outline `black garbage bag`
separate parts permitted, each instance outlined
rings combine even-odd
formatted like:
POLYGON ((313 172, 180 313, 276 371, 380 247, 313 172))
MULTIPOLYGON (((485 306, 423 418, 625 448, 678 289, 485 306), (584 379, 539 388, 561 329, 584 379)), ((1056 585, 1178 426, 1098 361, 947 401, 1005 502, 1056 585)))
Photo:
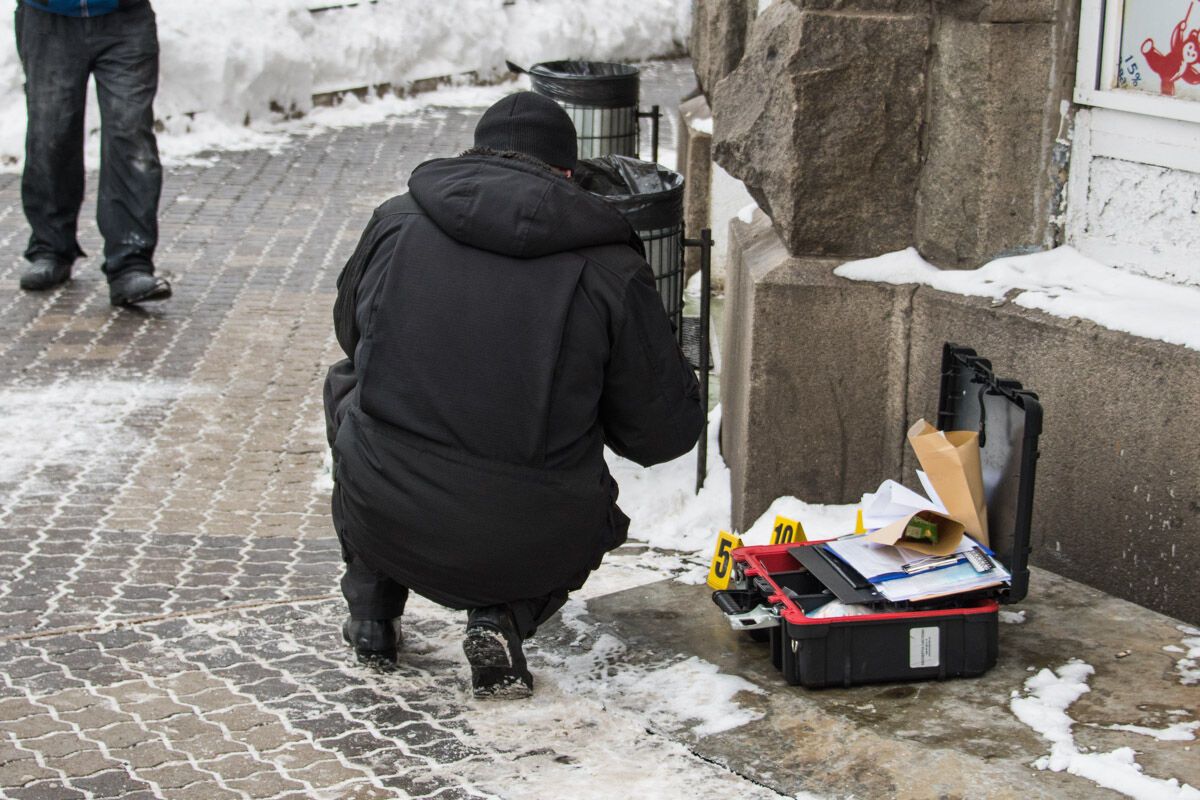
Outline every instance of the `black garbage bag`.
POLYGON ((584 189, 598 195, 619 210, 638 231, 671 228, 682 224, 684 179, 682 175, 657 164, 621 155, 609 155, 600 158, 580 160, 572 178, 584 189))
POLYGON ((577 61, 551 61, 537 64, 528 70, 531 80, 533 91, 565 104, 603 108, 636 107, 639 101, 639 70, 635 67, 618 63, 577 61))

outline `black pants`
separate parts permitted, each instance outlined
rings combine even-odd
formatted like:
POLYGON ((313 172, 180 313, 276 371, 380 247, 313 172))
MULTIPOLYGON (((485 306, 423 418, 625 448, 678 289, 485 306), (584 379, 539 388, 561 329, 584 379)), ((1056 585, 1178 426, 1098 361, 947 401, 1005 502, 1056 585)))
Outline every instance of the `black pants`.
POLYGON ((22 192, 23 207, 32 231, 25 255, 27 259, 50 257, 67 264, 84 254, 76 239, 77 220, 84 193, 84 114, 89 74, 95 79, 101 118, 101 161, 96 219, 105 243, 104 270, 110 280, 126 270, 153 271, 153 255, 157 241, 157 214, 162 176, 155 135, 152 105, 158 82, 158 46, 155 15, 148 1, 131 8, 95 17, 66 17, 19 4, 15 24, 18 54, 24 67, 28 122, 22 192))
MULTIPOLYGON (((347 603, 351 617, 355 619, 389 619, 402 616, 409 593, 409 589, 373 569, 343 545, 343 555, 345 559, 345 571, 341 580, 341 588, 347 603)), ((513 601, 505 604, 513 613, 518 631, 523 639, 533 636, 538 627, 545 622, 564 605, 568 597, 569 588, 556 591, 545 597, 513 601)))

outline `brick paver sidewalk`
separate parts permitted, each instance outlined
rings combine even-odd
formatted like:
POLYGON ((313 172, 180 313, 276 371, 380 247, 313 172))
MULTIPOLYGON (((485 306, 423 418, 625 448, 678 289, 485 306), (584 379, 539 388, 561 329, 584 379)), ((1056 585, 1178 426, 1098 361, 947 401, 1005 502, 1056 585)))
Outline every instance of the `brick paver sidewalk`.
MULTIPOLYGON (((170 170, 162 205, 159 268, 175 281, 175 298, 142 311, 112 310, 97 265, 100 243, 85 207, 83 245, 91 253, 67 287, 41 296, 17 290, 18 259, 26 235, 16 175, 0 176, 0 240, 12 263, 0 272, 0 416, 8 428, 0 461, 0 719, 0 798, 120 797, 127 798, 484 797, 503 792, 525 764, 569 764, 576 759, 514 732, 509 742, 475 732, 459 644, 461 617, 423 603, 406 623, 406 656, 397 672, 385 675, 358 667, 340 640, 339 553, 329 522, 320 390, 325 368, 336 357, 330 315, 336 277, 374 206, 396 192, 419 162, 468 147, 477 110, 431 109, 386 123, 297 138, 278 152, 224 153, 210 165, 170 170)), ((642 101, 671 107, 691 84, 690 65, 680 62, 647 69, 642 101)))

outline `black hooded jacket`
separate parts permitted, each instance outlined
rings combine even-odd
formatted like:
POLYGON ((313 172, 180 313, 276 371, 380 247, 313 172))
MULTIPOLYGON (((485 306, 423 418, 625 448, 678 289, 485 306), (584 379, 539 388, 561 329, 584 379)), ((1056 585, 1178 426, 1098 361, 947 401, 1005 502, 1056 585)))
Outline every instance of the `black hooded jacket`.
POLYGON ((703 421, 697 382, 676 343, 639 243, 629 224, 610 206, 546 169, 498 156, 467 156, 426 162, 411 175, 410 192, 380 205, 339 280, 334 324, 346 359, 330 368, 325 393, 327 427, 335 459, 334 518, 344 545, 377 570, 429 598, 451 607, 475 607, 538 597, 575 585, 625 538, 629 521, 616 505, 617 488, 603 461, 603 444, 645 466, 678 457, 695 444, 703 421))

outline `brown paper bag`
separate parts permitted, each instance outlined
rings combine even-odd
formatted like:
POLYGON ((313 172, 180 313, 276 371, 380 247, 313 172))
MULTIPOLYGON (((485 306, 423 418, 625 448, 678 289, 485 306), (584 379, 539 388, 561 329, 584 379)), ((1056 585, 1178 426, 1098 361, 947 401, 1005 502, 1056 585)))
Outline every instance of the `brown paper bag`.
POLYGON ((924 554, 933 556, 948 555, 956 550, 961 542, 964 532, 964 524, 936 512, 927 510, 915 513, 866 535, 867 540, 880 544, 898 546, 924 554), (936 544, 905 539, 904 532, 907 525, 915 516, 938 524, 938 540, 936 544))
POLYGON ((989 543, 985 495, 983 485, 978 435, 975 431, 955 431, 941 432, 922 419, 912 426, 907 435, 921 465, 950 516, 964 526, 964 531, 986 547, 989 543))

